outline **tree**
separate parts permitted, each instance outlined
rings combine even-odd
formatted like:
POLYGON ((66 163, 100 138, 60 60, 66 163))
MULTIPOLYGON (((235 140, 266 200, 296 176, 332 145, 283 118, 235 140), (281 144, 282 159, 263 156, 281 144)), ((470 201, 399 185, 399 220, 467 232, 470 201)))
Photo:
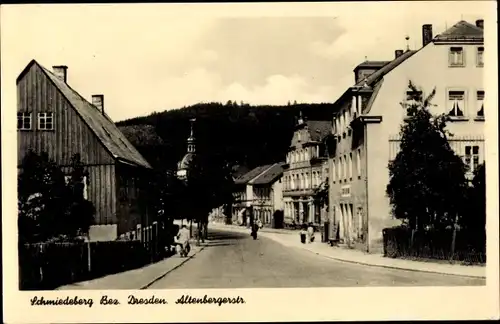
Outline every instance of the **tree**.
POLYGON ((198 224, 198 238, 205 239, 207 235, 208 215, 212 209, 224 205, 231 204, 233 198, 232 193, 233 182, 230 165, 224 156, 220 154, 214 154, 202 153, 195 156, 190 166, 186 183, 185 200, 185 211, 189 214, 191 219, 198 224))
POLYGON ((314 189, 314 196, 315 200, 319 202, 319 206, 322 208, 327 207, 328 209, 329 203, 329 189, 328 178, 326 178, 326 180, 320 184, 321 185, 314 189))
POLYGON ((78 236, 87 234, 90 226, 94 222, 95 209, 92 203, 84 197, 84 181, 88 181, 88 172, 86 172, 78 154, 72 157, 72 169, 67 184, 63 170, 48 158, 47 153, 37 154, 30 150, 23 159, 21 166, 21 172, 18 177, 18 221, 20 241, 25 242, 43 241, 61 237, 72 240, 78 236))
POLYGON ((95 208, 93 204, 84 195, 85 186, 89 183, 89 173, 85 169, 81 160, 81 156, 77 153, 72 157, 71 162, 72 169, 68 183, 68 201, 69 205, 66 211, 63 232, 71 237, 88 235, 89 227, 94 224, 95 208))
POLYGON ((18 177, 18 224, 20 241, 31 242, 38 241, 42 241, 61 233, 64 226, 63 222, 65 218, 67 203, 67 191, 63 172, 54 162, 50 160, 47 153, 37 154, 30 150, 23 159, 21 165, 21 171, 18 177))
POLYGON ((473 179, 471 185, 468 189, 467 204, 464 215, 460 220, 460 225, 463 230, 466 231, 468 236, 476 241, 475 243, 484 244, 485 240, 486 214, 486 192, 485 163, 483 163, 475 170, 473 179))
POLYGON ((401 127, 400 133, 401 137, 400 150, 395 159, 389 163, 390 180, 385 191, 390 199, 394 216, 399 219, 407 221, 412 229, 422 230, 429 226, 442 229, 455 224, 458 214, 462 208, 466 189, 465 166, 460 157, 456 155, 451 148, 447 139, 448 133, 446 129, 446 115, 432 116, 428 109, 435 94, 435 88, 425 100, 422 95, 422 91, 410 82, 409 87, 412 93, 411 100, 401 104, 411 117, 407 118, 401 127))

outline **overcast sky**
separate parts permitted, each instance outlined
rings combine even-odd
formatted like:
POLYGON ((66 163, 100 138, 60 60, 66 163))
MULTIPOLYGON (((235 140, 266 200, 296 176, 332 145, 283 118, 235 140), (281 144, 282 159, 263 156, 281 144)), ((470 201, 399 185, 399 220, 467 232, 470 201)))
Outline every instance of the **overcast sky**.
POLYGON ((479 2, 442 2, 295 4, 257 4, 235 5, 203 4, 181 5, 170 4, 104 5, 11 5, 1 7, 2 94, 4 106, 15 106, 15 79, 30 60, 35 59, 47 68, 56 65, 68 65, 68 83, 88 100, 92 94, 102 93, 105 97, 105 110, 115 121, 201 102, 234 100, 257 104, 285 104, 289 101, 308 102, 333 102, 353 81, 353 67, 365 60, 391 60, 395 49, 406 48, 405 35, 410 35, 409 48, 414 49, 421 47, 421 25, 428 23, 433 25, 434 35, 462 19, 472 22, 479 18, 485 18, 491 4, 479 2))

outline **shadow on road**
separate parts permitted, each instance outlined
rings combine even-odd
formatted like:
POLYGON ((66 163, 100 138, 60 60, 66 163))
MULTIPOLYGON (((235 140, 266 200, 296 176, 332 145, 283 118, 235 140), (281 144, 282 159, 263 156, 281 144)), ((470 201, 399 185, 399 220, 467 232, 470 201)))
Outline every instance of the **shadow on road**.
POLYGON ((232 246, 237 244, 236 242, 232 243, 226 242, 211 242, 206 245, 208 247, 213 247, 228 246, 232 246))
POLYGON ((239 233, 210 233, 209 231, 208 236, 208 240, 212 241, 223 240, 239 240, 243 239, 247 237, 247 235, 239 233))

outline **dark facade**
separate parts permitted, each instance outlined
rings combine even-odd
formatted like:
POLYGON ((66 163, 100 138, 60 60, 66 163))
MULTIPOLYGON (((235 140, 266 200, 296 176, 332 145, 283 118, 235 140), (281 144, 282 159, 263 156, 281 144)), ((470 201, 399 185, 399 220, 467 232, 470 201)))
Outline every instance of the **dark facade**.
POLYGON ((143 202, 145 180, 151 169, 148 163, 118 129, 110 118, 105 114, 102 95, 92 104, 83 98, 67 84, 67 67, 54 67, 53 71, 47 70, 33 59, 17 78, 18 146, 18 166, 29 149, 39 154, 45 151, 53 161, 62 167, 65 172, 70 172, 71 158, 78 152, 89 177, 85 181, 85 195, 96 207, 95 223, 90 232, 91 240, 113 240, 121 235, 134 231, 137 238, 137 226, 144 228, 149 226, 147 204, 143 202))

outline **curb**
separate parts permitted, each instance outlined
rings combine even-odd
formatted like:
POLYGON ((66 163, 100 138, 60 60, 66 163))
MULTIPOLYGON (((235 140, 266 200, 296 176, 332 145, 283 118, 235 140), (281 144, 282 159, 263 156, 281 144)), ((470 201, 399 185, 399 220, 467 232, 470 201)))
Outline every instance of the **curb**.
MULTIPOLYGON (((468 278, 481 279, 486 279, 486 276, 478 275, 465 274, 449 273, 450 272, 428 270, 408 268, 395 266, 390 265, 376 264, 360 261, 348 260, 341 258, 327 255, 317 252, 305 247, 297 246, 292 245, 292 247, 296 247, 323 257, 342 262, 367 266, 384 268, 416 272, 417 272, 446 275, 451 276, 464 277, 468 278)), ((290 246, 273 237, 268 236, 266 237, 285 246, 290 246)), ((265 233, 276 234, 271 232, 266 232, 262 231, 263 235, 265 233)), ((231 230, 231 227, 226 229, 231 230)))
POLYGON ((438 274, 452 276, 464 277, 478 279, 486 279, 486 276, 473 275, 467 274, 459 274, 440 271, 425 270, 400 267, 396 266, 385 265, 369 263, 360 261, 348 260, 330 256, 305 248, 300 248, 304 250, 326 258, 332 259, 341 262, 356 264, 367 266, 384 268, 408 271, 425 273, 438 274))
POLYGON ((165 277, 167 275, 171 272, 182 266, 185 263, 195 256, 197 254, 203 250, 204 250, 206 246, 200 246, 200 249, 187 257, 183 259, 184 260, 174 267, 168 270, 164 273, 154 279, 147 284, 138 289, 143 290, 148 288, 158 281, 165 277))

